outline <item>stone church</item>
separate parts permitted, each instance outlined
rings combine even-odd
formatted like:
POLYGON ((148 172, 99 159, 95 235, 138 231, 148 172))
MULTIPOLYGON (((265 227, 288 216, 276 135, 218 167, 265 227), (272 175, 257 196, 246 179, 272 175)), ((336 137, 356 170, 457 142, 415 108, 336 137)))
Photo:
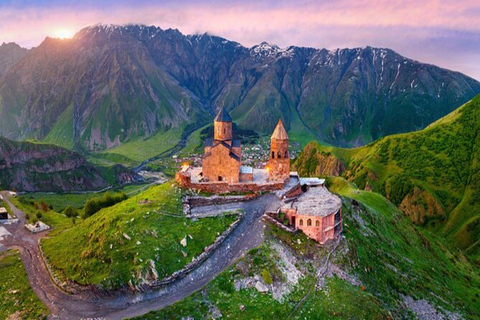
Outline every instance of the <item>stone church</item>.
POLYGON ((232 126, 232 119, 226 110, 223 107, 214 119, 214 137, 206 139, 204 147, 204 155, 202 164, 203 174, 203 181, 225 181, 229 183, 237 183, 241 181, 245 181, 252 180, 241 175, 241 161, 242 153, 240 140, 233 139, 232 126))
MULTIPOLYGON (((242 165, 241 159, 242 155, 241 144, 240 140, 233 139, 232 124, 232 119, 226 110, 222 108, 214 119, 214 137, 206 139, 205 143, 203 160, 202 165, 203 182, 224 181, 230 183, 250 182, 253 181, 253 168, 242 165)), ((267 166, 268 176, 268 181, 280 181, 285 182, 289 180, 290 168, 290 158, 288 149, 289 145, 289 137, 280 119, 271 137, 271 156, 267 166)))

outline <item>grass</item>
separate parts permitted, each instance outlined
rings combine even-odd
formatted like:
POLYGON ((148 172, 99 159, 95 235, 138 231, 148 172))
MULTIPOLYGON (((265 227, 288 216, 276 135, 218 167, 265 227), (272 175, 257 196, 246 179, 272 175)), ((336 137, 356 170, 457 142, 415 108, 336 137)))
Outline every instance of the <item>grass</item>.
POLYGON ((375 191, 385 196, 405 213, 415 223, 442 234, 451 243, 468 252, 473 261, 480 265, 480 226, 480 192, 480 139, 480 95, 468 103, 421 131, 389 136, 362 147, 353 149, 346 149, 320 145, 315 142, 310 143, 298 157, 295 162, 297 169, 301 175, 312 175, 319 168, 325 165, 325 155, 332 155, 342 161, 346 168, 342 176, 358 185, 362 190, 368 184, 375 191))
POLYGON ((380 194, 359 190, 353 185, 340 178, 328 180, 332 191, 337 192, 341 195, 358 201, 364 208, 359 214, 364 226, 359 223, 359 219, 347 213, 359 210, 348 202, 346 203, 345 226, 345 235, 349 240, 349 252, 347 260, 354 268, 367 289, 374 290, 383 301, 393 306, 397 303, 399 293, 412 296, 417 299, 425 299, 448 310, 459 309, 473 319, 480 317, 480 276, 478 268, 471 264, 462 252, 448 244, 445 240, 434 233, 420 228, 414 225, 392 204, 380 194))
POLYGON ((181 199, 184 191, 171 182, 162 185, 153 187, 117 205, 104 209, 83 221, 78 221, 75 226, 48 239, 42 240, 42 246, 50 264, 61 279, 68 279, 84 285, 92 284, 111 289, 119 288, 128 284, 136 285, 147 279, 152 279, 157 274, 159 280, 180 269, 201 253, 205 247, 212 243, 237 217, 228 216, 195 220, 184 218, 181 199), (188 246, 184 247, 179 242, 186 237, 188 246))
MULTIPOLYGON (((52 206, 54 211, 58 212, 62 212, 67 206, 72 206, 78 209, 82 209, 85 204, 88 200, 93 198, 100 197, 107 192, 111 192, 111 190, 103 192, 97 193, 64 193, 66 194, 58 193, 29 193, 19 196, 22 202, 39 202, 42 198, 47 204, 52 206)), ((129 195, 134 195, 138 193, 145 185, 131 185, 121 188, 117 188, 112 191, 122 191, 129 195)))
MULTIPOLYGON (((160 132, 147 139, 127 142, 117 147, 107 150, 101 154, 112 156, 119 155, 137 162, 140 162, 155 156, 167 150, 175 145, 180 140, 184 127, 177 127, 164 132, 160 132)), ((121 159, 119 156, 115 160, 121 159)))
POLYGON ((459 312, 466 319, 480 318, 480 276, 477 269, 472 265, 460 250, 452 248, 441 237, 415 226, 392 204, 380 194, 359 190, 355 185, 341 178, 328 179, 329 188, 342 196, 344 205, 344 240, 331 257, 332 263, 362 284, 357 286, 336 276, 327 279, 325 284, 319 292, 313 289, 316 282, 315 272, 323 265, 323 260, 328 253, 328 249, 305 237, 303 233, 292 234, 271 225, 266 229, 266 241, 258 248, 250 251, 234 265, 223 272, 203 289, 167 308, 144 315, 137 319, 177 319, 190 316, 196 319, 212 318, 212 311, 218 309, 224 318, 243 319, 394 319, 416 318, 404 304, 403 295, 412 297, 416 300, 424 299, 440 312, 459 312), (297 269, 303 269, 303 275, 298 284, 291 287, 292 291, 280 301, 274 300, 271 293, 259 293, 253 288, 236 290, 234 284, 236 280, 263 275, 267 269, 275 284, 285 283, 285 276, 281 270, 284 263, 272 246, 272 242, 277 242, 290 249, 298 259, 297 269), (354 199, 358 204, 351 204, 354 199))
MULTIPOLYGON (((48 225, 54 229, 50 232, 49 236, 53 236, 64 231, 65 230, 70 228, 75 225, 72 219, 67 217, 61 213, 53 210, 49 210, 46 212, 33 208, 35 207, 28 202, 22 201, 22 197, 18 197, 16 198, 10 198, 10 200, 15 207, 27 214, 32 218, 35 217, 38 212, 41 212, 42 218, 38 220, 40 220, 48 225)), ((79 222, 79 219, 75 220, 79 222)))
POLYGON ((5 252, 0 252, 0 319, 45 319, 49 313, 47 309, 33 291, 30 286, 19 252, 15 250, 10 250, 5 252))

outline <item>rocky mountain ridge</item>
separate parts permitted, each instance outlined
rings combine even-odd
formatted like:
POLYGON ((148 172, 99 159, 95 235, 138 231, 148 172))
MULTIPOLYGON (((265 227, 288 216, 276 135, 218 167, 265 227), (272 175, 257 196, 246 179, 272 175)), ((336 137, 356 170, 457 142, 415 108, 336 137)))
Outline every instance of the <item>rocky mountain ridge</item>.
POLYGON ((265 42, 251 48, 246 48, 238 43, 207 34, 199 35, 184 35, 177 30, 135 25, 127 26, 98 25, 82 29, 72 39, 62 40, 48 38, 10 69, 0 84, 0 134, 16 139, 34 138, 60 144, 70 148, 77 146, 92 150, 108 149, 129 141, 140 141, 158 133, 189 124, 200 126, 208 122, 219 107, 225 106, 240 126, 263 133, 271 132, 278 118, 282 118, 291 135, 308 139, 315 138, 340 146, 355 146, 367 143, 384 135, 421 129, 448 113, 480 92, 480 82, 461 74, 405 58, 391 50, 370 47, 332 50, 298 47, 293 46, 283 49, 265 42))
POLYGON ((28 53, 28 50, 19 46, 18 44, 14 43, 3 43, 0 46, 0 78, 2 78, 8 70, 9 70, 28 53))

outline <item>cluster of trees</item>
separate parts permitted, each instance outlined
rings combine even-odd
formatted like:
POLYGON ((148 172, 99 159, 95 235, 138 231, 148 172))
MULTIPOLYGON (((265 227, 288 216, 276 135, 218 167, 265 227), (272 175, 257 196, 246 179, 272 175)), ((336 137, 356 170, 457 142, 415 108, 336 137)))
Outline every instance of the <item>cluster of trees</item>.
POLYGON ((44 212, 44 213, 48 212, 48 211, 53 209, 53 207, 52 206, 47 204, 42 198, 39 202, 35 202, 33 203, 34 207, 36 210, 40 210, 44 212))
POLYGON ((111 193, 109 192, 100 197, 94 198, 87 201, 84 207, 82 218, 86 218, 91 216, 99 211, 104 208, 112 206, 117 203, 121 202, 127 199, 128 197, 124 192, 116 193, 111 193))

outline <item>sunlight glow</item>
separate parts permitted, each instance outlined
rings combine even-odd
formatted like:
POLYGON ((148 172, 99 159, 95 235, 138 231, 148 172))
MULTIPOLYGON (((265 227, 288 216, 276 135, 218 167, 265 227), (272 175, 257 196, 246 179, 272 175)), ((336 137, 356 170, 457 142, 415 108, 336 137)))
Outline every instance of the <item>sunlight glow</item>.
POLYGON ((73 37, 74 35, 74 31, 66 29, 59 29, 54 32, 54 36, 55 38, 64 39, 69 39, 73 37))

